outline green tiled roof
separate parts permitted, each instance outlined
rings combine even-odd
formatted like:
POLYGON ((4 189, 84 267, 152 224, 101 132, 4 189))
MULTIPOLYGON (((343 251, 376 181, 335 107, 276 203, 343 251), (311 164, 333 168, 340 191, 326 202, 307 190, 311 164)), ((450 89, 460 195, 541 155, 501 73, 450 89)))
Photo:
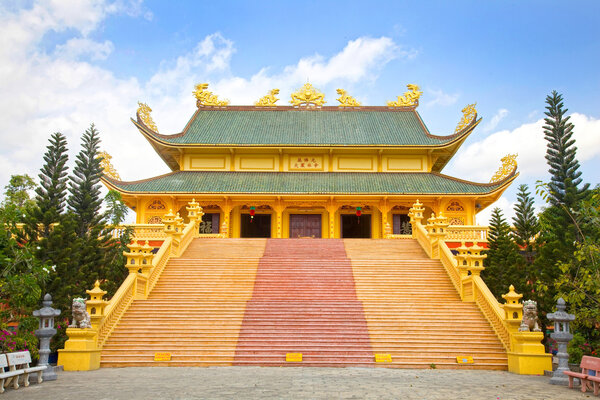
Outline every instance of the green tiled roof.
POLYGON ((253 172, 225 172, 179 171, 145 180, 133 182, 120 182, 104 177, 107 182, 124 192, 145 193, 216 193, 243 194, 247 193, 260 194, 274 193, 279 194, 454 194, 486 194, 498 188, 505 182, 490 184, 480 184, 458 180, 436 173, 335 173, 253 172))
POLYGON ((408 145, 439 145, 449 142, 451 138, 432 137, 423 124, 415 111, 341 111, 335 110, 303 111, 287 109, 274 111, 252 110, 204 110, 198 111, 182 134, 169 136, 159 135, 160 140, 173 144, 228 145, 267 146, 272 145, 313 146, 366 145, 364 146, 391 145, 397 146, 408 145))

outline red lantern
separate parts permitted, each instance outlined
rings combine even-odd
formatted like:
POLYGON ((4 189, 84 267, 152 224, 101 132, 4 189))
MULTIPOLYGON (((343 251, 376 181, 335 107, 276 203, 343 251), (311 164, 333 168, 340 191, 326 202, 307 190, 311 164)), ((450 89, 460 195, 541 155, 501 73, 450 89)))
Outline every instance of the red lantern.
POLYGON ((250 222, 254 222, 253 221, 255 214, 255 207, 253 206, 251 206, 249 211, 251 220, 250 222))
POLYGON ((356 213, 357 217, 359 217, 363 214, 362 213, 361 207, 357 207, 356 209, 356 213))

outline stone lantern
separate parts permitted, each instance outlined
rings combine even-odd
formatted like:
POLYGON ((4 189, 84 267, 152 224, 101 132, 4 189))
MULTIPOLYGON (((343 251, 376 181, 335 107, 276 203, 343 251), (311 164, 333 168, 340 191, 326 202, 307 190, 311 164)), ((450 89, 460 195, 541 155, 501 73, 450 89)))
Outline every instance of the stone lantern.
POLYGON ((48 357, 50 353, 50 340, 57 332, 54 326, 54 319, 60 315, 61 311, 57 309, 52 308, 52 298, 50 294, 45 294, 42 304, 43 306, 41 309, 33 311, 33 316, 39 318, 39 328, 35 332, 36 337, 38 337, 40 346, 39 353, 39 360, 38 365, 47 367, 42 374, 42 378, 47 381, 56 380, 57 376, 53 367, 48 364, 48 357))
POLYGON ((557 355, 558 361, 558 366, 550 380, 550 384, 561 385, 568 385, 568 378, 562 371, 569 371, 568 362, 569 356, 567 350, 568 342, 574 337, 570 332, 569 323, 575 319, 575 315, 566 313, 566 304, 563 298, 559 298, 557 302, 557 311, 547 315, 547 319, 554 322, 554 331, 550 336, 558 343, 558 351, 557 355))
POLYGON ((523 295, 515 292, 513 285, 510 285, 508 293, 502 295, 502 298, 506 300, 505 304, 501 304, 501 305, 505 312, 505 319, 511 332, 517 332, 522 320, 523 316, 523 305, 519 302, 523 295))

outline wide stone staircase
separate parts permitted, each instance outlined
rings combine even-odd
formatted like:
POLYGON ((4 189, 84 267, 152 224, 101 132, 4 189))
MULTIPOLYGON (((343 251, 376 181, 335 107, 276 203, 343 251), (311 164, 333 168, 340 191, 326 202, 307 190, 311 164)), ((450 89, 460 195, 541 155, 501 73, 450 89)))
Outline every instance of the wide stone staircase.
POLYGON ((440 262, 429 259, 415 240, 321 239, 195 239, 181 257, 171 259, 147 300, 136 300, 118 324, 102 350, 101 365, 105 367, 132 366, 198 366, 221 365, 302 366, 382 366, 406 368, 457 368, 456 356, 472 356, 475 362, 460 368, 507 369, 506 351, 475 304, 462 302, 440 262), (168 352, 172 354, 171 362, 154 362, 154 352, 168 352), (285 362, 286 353, 303 353, 303 363, 285 362), (392 363, 374 363, 374 353, 391 354, 392 363))

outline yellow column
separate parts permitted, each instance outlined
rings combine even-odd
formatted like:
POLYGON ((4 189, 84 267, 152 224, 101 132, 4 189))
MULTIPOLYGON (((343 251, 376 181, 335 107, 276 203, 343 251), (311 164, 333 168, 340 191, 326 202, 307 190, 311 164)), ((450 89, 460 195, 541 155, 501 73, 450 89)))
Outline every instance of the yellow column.
POLYGON ((328 205, 327 209, 329 218, 329 238, 334 238, 336 237, 335 232, 336 234, 335 225, 335 217, 337 209, 337 205, 333 202, 328 205))
POLYGON ((221 228, 220 233, 224 235, 226 238, 231 237, 230 232, 231 234, 231 221, 230 217, 231 211, 233 207, 229 204, 226 203, 225 205, 221 206, 221 207, 223 214, 223 221, 221 225, 221 228))
POLYGON ((387 230, 389 225, 390 225, 388 219, 388 214, 390 210, 390 208, 386 201, 383 201, 378 207, 378 208, 381 214, 381 215, 382 238, 389 238, 387 230))
POLYGON ((285 206, 280 203, 278 203, 273 207, 275 212, 276 218, 276 222, 275 237, 278 238, 282 238, 283 236, 283 211, 285 210, 285 206))

